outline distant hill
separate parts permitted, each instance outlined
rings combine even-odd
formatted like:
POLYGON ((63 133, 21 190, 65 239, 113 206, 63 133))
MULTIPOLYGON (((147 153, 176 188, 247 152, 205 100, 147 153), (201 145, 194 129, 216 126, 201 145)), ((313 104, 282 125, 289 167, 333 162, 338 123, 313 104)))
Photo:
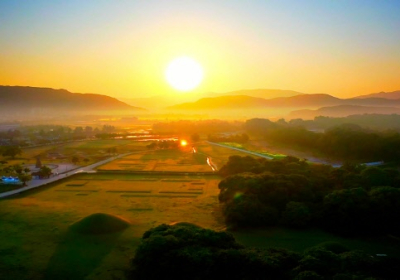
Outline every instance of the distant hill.
POLYGON ((72 93, 66 90, 60 89, 14 86, 0 86, 0 109, 1 115, 8 114, 49 114, 72 113, 87 113, 113 111, 136 111, 143 110, 142 108, 131 106, 114 98, 105 95, 95 94, 86 94, 72 93))
POLYGON ((191 102, 203 97, 204 96, 199 96, 190 94, 184 95, 186 94, 178 95, 165 94, 163 95, 156 95, 147 97, 131 98, 118 98, 122 101, 130 105, 134 105, 148 109, 161 109, 175 104, 179 102, 191 102))
POLYGON ((384 92, 374 93, 358 96, 353 98, 356 99, 374 98, 397 99, 400 99, 400 90, 396 91, 390 92, 384 92))
POLYGON ((225 96, 204 98, 197 100, 199 101, 184 103, 168 107, 168 109, 173 110, 213 110, 234 109, 257 108, 261 108, 267 106, 267 101, 266 99, 247 96, 237 95, 239 96, 225 96))
POLYGON ((166 94, 135 98, 129 98, 123 97, 118 99, 125 102, 128 104, 143 107, 149 109, 159 109, 174 105, 174 104, 181 103, 195 102, 196 101, 203 98, 212 98, 226 96, 245 96, 263 98, 268 98, 289 97, 299 95, 304 95, 304 93, 288 90, 264 89, 252 89, 248 90, 241 90, 222 93, 211 92, 203 93, 198 93, 166 94))
POLYGON ((364 95, 348 99, 343 99, 337 98, 328 94, 319 93, 307 94, 290 90, 268 89, 246 89, 222 93, 211 92, 205 93, 171 94, 167 94, 136 98, 121 98, 121 100, 131 105, 143 107, 150 109, 160 109, 165 108, 177 110, 213 110, 220 109, 218 104, 222 104, 224 109, 237 109, 254 107, 257 108, 263 107, 292 108, 312 108, 314 109, 327 106, 348 105, 373 106, 392 106, 392 102, 388 100, 400 99, 400 91, 384 93, 379 93, 364 95), (224 105, 224 100, 229 103, 224 105), (238 104, 234 105, 237 100, 238 104), (250 105, 253 101, 254 105, 250 105))
POLYGON ((338 105, 340 106, 324 107, 314 110, 307 109, 292 111, 288 116, 288 118, 293 119, 301 118, 302 119, 313 119, 318 116, 335 117, 346 117, 351 115, 368 114, 400 114, 400 108, 392 107, 371 107, 367 106, 347 105, 338 105))
POLYGON ((400 107, 400 99, 396 100, 392 100, 381 98, 351 99, 340 99, 327 94, 303 94, 294 96, 269 99, 260 98, 243 95, 213 97, 200 99, 194 102, 189 102, 168 107, 171 110, 186 110, 190 111, 199 110, 222 110, 227 109, 232 110, 247 109, 252 108, 256 109, 265 108, 276 108, 274 109, 282 108, 317 109, 323 107, 327 107, 343 105, 368 106, 377 107, 400 107))
POLYGON ((318 107, 330 105, 335 105, 342 104, 343 100, 332 96, 327 94, 305 94, 301 95, 297 95, 297 96, 277 98, 271 99, 267 102, 269 106, 278 107, 291 107, 295 108, 312 107, 318 107))
POLYGON ((299 92, 290 90, 268 89, 246 89, 242 90, 234 91, 223 93, 207 93, 208 97, 226 96, 243 95, 254 97, 269 99, 274 98, 285 97, 289 97, 299 95, 304 95, 304 93, 299 92))

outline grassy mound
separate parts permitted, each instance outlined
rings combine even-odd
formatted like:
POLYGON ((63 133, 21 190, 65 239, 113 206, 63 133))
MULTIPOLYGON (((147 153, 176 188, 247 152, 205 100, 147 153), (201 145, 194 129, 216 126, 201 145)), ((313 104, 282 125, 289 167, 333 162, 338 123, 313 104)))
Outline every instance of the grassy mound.
POLYGON ((130 223, 126 220, 122 218, 115 216, 103 213, 95 213, 80 220, 70 226, 70 228, 72 231, 84 234, 102 234, 118 232, 123 230, 130 226, 130 223))

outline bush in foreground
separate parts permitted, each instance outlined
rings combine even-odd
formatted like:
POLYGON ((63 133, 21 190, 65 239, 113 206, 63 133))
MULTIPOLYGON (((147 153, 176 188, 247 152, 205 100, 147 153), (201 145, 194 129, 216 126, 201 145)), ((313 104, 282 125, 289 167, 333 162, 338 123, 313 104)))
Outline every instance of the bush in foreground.
POLYGON ((231 234, 224 232, 218 232, 185 223, 181 223, 172 226, 163 224, 146 232, 133 260, 132 259, 133 270, 131 275, 133 279, 217 279, 290 279, 286 273, 292 269, 298 260, 297 254, 285 250, 265 251, 246 249, 237 243, 231 234), (287 268, 286 272, 283 268, 287 268))
POLYGON ((236 280, 259 279, 338 279, 396 279, 400 272, 397 259, 389 258, 378 258, 361 251, 350 251, 340 244, 329 242, 307 249, 304 253, 300 254, 283 249, 257 249, 245 248, 237 243, 231 234, 202 228, 192 224, 184 223, 179 223, 175 225, 161 225, 150 230, 145 233, 132 261, 131 279, 198 279, 223 279, 236 280))

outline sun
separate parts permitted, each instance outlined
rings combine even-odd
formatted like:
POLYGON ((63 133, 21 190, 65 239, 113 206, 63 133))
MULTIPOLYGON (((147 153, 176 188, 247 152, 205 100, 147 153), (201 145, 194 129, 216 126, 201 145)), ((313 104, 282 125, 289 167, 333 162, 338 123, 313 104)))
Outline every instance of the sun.
POLYGON ((165 72, 166 79, 171 86, 176 89, 180 91, 189 91, 193 89, 198 86, 201 82, 203 78, 203 70, 200 64, 193 59, 189 57, 180 57, 173 60, 168 66, 165 72))

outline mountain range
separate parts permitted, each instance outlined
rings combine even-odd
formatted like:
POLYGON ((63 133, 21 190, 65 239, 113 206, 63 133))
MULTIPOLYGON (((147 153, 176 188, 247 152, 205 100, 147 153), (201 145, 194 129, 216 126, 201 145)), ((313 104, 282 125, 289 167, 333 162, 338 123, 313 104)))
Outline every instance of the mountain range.
POLYGON ((313 119, 318 116, 335 117, 346 117, 350 115, 375 114, 400 114, 400 107, 374 107, 368 106, 346 105, 338 105, 340 106, 323 107, 315 110, 305 109, 293 111, 287 115, 289 119, 295 119, 299 118, 304 119, 313 119))
POLYGON ((132 112, 143 111, 144 109, 132 106, 109 96, 97 94, 88 94, 72 93, 66 90, 60 89, 14 86, 0 86, 0 115, 37 114, 86 113, 118 111, 132 112))
POLYGON ((155 96, 136 98, 125 98, 123 97, 119 99, 131 105, 138 106, 151 109, 160 109, 180 103, 185 102, 194 102, 200 99, 204 98, 208 98, 226 96, 248 96, 262 98, 266 98, 289 97, 304 94, 300 92, 288 90, 266 89, 252 89, 248 90, 243 90, 233 91, 222 93, 211 92, 203 93, 192 93, 153 95, 155 96))
POLYGON ((400 89, 399 91, 387 92, 383 92, 368 94, 355 97, 355 98, 359 99, 370 98, 377 98, 394 99, 400 99, 400 89))
POLYGON ((290 108, 315 109, 328 106, 348 105, 365 106, 385 106, 396 107, 400 106, 400 99, 392 99, 369 97, 371 98, 358 98, 342 99, 326 94, 303 94, 295 96, 267 99, 243 95, 233 96, 226 96, 203 98, 195 102, 190 102, 167 107, 171 110, 205 110, 230 109, 269 108, 290 108))
POLYGON ((298 117, 308 118, 319 115, 332 116, 344 116, 354 114, 374 113, 385 114, 399 113, 400 103, 400 91, 374 93, 345 99, 322 93, 306 94, 289 90, 262 89, 233 91, 224 93, 216 93, 167 95, 129 99, 132 106, 110 96, 95 94, 87 94, 73 93, 63 89, 14 86, 0 86, 0 116, 17 115, 22 116, 26 115, 77 114, 108 113, 116 112, 129 113, 146 112, 141 106, 151 109, 166 109, 170 111, 203 113, 225 111, 226 115, 243 114, 247 116, 257 115, 267 117, 270 111, 276 116, 288 116, 292 118, 298 117), (172 105, 184 100, 187 102, 180 104, 172 105))

